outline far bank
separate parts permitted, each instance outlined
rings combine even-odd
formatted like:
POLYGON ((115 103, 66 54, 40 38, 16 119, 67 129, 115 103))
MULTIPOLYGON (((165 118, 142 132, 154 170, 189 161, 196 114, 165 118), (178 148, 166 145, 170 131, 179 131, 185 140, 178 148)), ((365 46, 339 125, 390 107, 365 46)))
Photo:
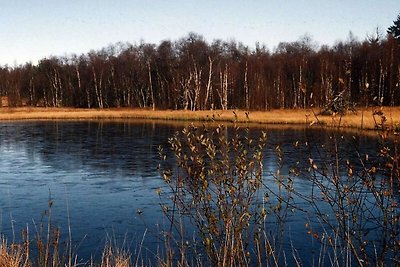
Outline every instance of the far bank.
POLYGON ((223 110, 206 110, 202 111, 172 110, 131 109, 127 108, 99 109, 57 108, 22 107, 24 108, 0 108, 0 121, 29 120, 65 120, 120 119, 145 119, 160 120, 216 122, 233 123, 231 122, 244 123, 273 124, 322 125, 328 127, 339 127, 361 129, 378 129, 382 128, 397 129, 400 127, 400 107, 387 107, 358 109, 354 112, 349 112, 344 115, 337 114, 321 115, 319 109, 280 109, 268 111, 223 110))

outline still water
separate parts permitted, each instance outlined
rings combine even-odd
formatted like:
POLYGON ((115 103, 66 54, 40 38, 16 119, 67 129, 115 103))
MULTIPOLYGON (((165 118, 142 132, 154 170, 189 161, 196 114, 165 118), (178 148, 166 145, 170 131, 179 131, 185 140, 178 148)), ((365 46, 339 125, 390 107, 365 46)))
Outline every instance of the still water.
MULTIPOLYGON (((166 187, 157 169, 159 163, 158 146, 168 147, 168 139, 177 131, 182 129, 184 125, 164 124, 153 122, 135 122, 131 121, 115 122, 92 121, 78 122, 46 122, 9 122, 0 124, 0 233, 6 236, 9 242, 21 240, 21 230, 28 228, 32 239, 41 222, 48 222, 44 212, 48 209, 48 200, 52 199, 51 217, 53 224, 61 228, 62 240, 67 240, 70 225, 75 252, 82 261, 100 257, 106 239, 110 238, 118 244, 123 244, 133 252, 143 243, 141 254, 151 259, 163 245, 163 241, 159 239, 161 230, 168 222, 162 213, 157 190, 166 187)), ((328 132, 320 129, 292 128, 276 128, 270 129, 258 126, 250 131, 253 136, 259 136, 262 130, 267 131, 269 140, 264 163, 266 180, 277 168, 277 160, 275 154, 275 145, 280 145, 285 154, 283 174, 301 158, 308 158, 304 151, 295 150, 293 144, 297 141, 304 143, 310 140, 317 144, 326 142, 329 138, 328 132)), ((304 223, 306 218, 293 216, 290 220, 288 226, 291 242, 298 243, 300 254, 310 249, 302 248, 303 239, 308 238, 304 223)), ((344 152, 350 155, 353 148, 360 149, 362 153, 376 154, 377 141, 370 137, 361 137, 350 145, 344 146, 344 152)), ((301 181, 300 177, 296 189, 306 192, 310 187, 307 180, 301 181)))

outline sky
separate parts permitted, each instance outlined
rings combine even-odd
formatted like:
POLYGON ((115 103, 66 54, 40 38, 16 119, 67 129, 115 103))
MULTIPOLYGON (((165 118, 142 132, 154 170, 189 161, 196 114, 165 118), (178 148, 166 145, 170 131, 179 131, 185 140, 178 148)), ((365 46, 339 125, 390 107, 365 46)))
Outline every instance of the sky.
POLYGON ((385 34, 387 29, 400 13, 400 0, 394 0, 236 0, 30 0, 0 0, 0 65, 16 66, 28 62, 35 64, 41 59, 52 56, 69 56, 73 54, 82 54, 120 42, 128 42, 134 44, 144 42, 158 44, 163 40, 174 41, 186 36, 190 31, 201 35, 209 42, 218 39, 241 42, 251 48, 255 47, 256 42, 263 44, 272 51, 281 42, 293 42, 305 35, 309 35, 316 44, 334 45, 339 40, 346 41, 350 31, 361 41, 365 39, 367 35, 375 32, 377 27, 385 34))

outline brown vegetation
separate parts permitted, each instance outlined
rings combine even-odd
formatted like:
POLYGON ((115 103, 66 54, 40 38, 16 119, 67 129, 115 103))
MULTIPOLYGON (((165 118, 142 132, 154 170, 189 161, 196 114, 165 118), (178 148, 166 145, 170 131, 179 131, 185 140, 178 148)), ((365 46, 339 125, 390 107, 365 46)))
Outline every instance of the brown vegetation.
POLYGON ((0 240, 0 267, 11 267, 30 266, 27 255, 28 255, 20 245, 11 244, 11 245, 7 244, 6 240, 2 238, 0 240))
POLYGON ((0 120, 4 121, 25 120, 80 120, 103 119, 146 119, 174 121, 231 122, 234 120, 238 123, 273 124, 293 124, 312 125, 317 124, 332 127, 341 127, 361 129, 376 129, 377 125, 384 127, 387 125, 399 126, 400 122, 400 107, 392 107, 359 109, 355 112, 350 112, 345 115, 336 114, 330 115, 319 115, 321 109, 290 109, 280 110, 280 109, 263 112, 259 111, 251 112, 236 110, 212 110, 202 111, 168 110, 132 109, 85 109, 63 108, 38 108, 26 107, 24 108, 0 108, 0 120), (382 121, 381 110, 386 114, 382 126, 382 121))
MULTIPOLYGON (((313 140, 302 143, 293 143, 295 149, 303 152, 288 172, 284 171, 285 148, 278 145, 275 148, 277 163, 276 171, 271 174, 273 180, 263 179, 263 153, 267 135, 263 132, 259 138, 251 139, 247 127, 236 127, 229 133, 223 125, 213 128, 190 126, 175 134, 169 141, 173 156, 176 160, 177 169, 163 168, 163 177, 169 188, 161 206, 173 229, 167 238, 178 247, 175 262, 180 266, 192 266, 190 257, 202 246, 206 254, 197 266, 385 266, 391 263, 398 265, 400 261, 398 189, 399 175, 398 139, 394 138, 394 145, 387 147, 385 113, 376 111, 381 123, 378 127, 385 126, 381 136, 382 146, 377 149, 378 159, 360 153, 358 149, 350 156, 342 152, 350 143, 342 142, 343 136, 332 130, 329 139, 316 153, 313 140), (285 226, 291 216, 304 221, 305 229, 311 240, 304 239, 304 246, 316 252, 307 255, 311 260, 306 259, 297 253, 298 246, 292 244, 292 252, 282 248, 282 240, 289 235, 285 226), (190 218, 198 233, 198 239, 191 242, 185 222, 184 218, 190 218), (299 190, 298 180, 309 180, 310 192, 299 190), (307 204, 303 208, 299 203, 303 201, 307 204)), ((168 158, 161 147, 160 154, 162 159, 168 158)), ((269 155, 268 161, 275 161, 273 156, 269 155)))
POLYGON ((35 262, 30 259, 30 248, 25 245, 23 246, 19 244, 8 244, 4 238, 0 238, 0 267, 20 267, 43 266, 52 266, 50 267, 62 266, 75 267, 79 266, 100 267, 127 267, 131 266, 131 257, 129 253, 122 249, 117 248, 110 243, 112 242, 106 244, 102 254, 101 263, 93 263, 93 262, 85 264, 80 262, 78 263, 76 259, 71 257, 65 260, 65 262, 58 258, 58 250, 52 251, 38 248, 40 254, 54 253, 51 255, 47 255, 53 258, 53 260, 46 262, 38 261, 36 265, 32 263, 35 262))

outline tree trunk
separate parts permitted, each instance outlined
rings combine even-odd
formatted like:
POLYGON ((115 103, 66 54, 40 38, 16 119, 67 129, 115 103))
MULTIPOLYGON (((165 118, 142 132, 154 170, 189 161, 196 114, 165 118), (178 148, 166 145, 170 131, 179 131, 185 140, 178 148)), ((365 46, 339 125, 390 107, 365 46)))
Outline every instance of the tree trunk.
POLYGON ((245 66, 244 81, 245 97, 245 105, 247 110, 251 109, 250 108, 250 102, 248 80, 248 63, 247 60, 245 66))
POLYGON ((96 72, 94 66, 92 66, 92 70, 94 86, 95 91, 98 104, 99 108, 103 109, 101 108, 105 107, 103 105, 103 101, 101 89, 102 81, 101 83, 102 77, 100 75, 100 79, 99 83, 97 77, 96 72))
POLYGON ((212 72, 213 60, 212 62, 211 57, 208 57, 209 63, 209 69, 208 80, 206 89, 206 93, 204 103, 204 109, 208 109, 208 103, 210 95, 210 93, 212 89, 212 72))
POLYGON ((201 89, 201 83, 202 69, 198 70, 197 66, 198 65, 194 64, 194 71, 193 75, 194 79, 194 90, 193 95, 194 93, 193 100, 191 110, 194 111, 199 108, 198 107, 199 100, 201 89))
POLYGON ((154 110, 156 109, 155 100, 154 94, 152 81, 151 70, 150 62, 148 62, 148 71, 149 83, 149 87, 151 96, 152 104, 152 109, 154 110))
POLYGON ((222 111, 223 110, 227 110, 228 108, 228 67, 226 63, 225 65, 225 69, 224 71, 220 71, 220 90, 217 91, 219 95, 220 99, 220 103, 222 111))

